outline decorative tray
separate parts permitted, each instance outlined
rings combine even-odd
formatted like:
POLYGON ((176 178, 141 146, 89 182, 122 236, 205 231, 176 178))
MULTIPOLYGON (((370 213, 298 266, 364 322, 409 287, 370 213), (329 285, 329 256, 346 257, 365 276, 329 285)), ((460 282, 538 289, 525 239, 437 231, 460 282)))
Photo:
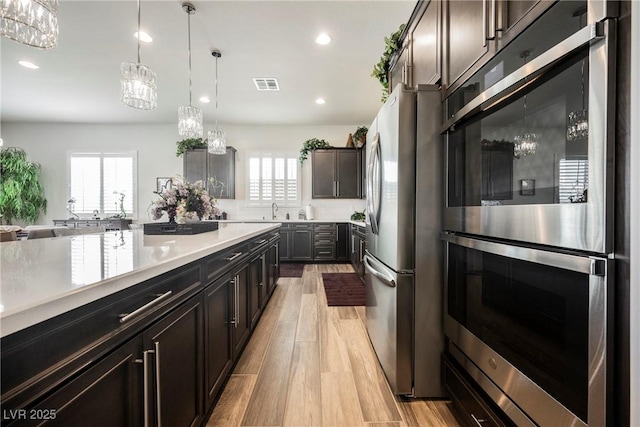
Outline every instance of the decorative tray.
POLYGON ((218 221, 205 221, 207 222, 189 223, 182 224, 165 222, 163 223, 144 223, 144 234, 149 235, 164 235, 168 234, 179 235, 190 235, 218 230, 218 221))

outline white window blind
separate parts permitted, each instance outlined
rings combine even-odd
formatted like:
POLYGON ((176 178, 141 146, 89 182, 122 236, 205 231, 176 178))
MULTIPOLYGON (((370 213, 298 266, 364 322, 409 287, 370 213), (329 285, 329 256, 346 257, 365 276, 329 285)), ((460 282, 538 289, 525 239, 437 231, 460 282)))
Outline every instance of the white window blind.
POLYGON ((69 165, 69 186, 70 192, 69 197, 75 199, 74 212, 78 214, 92 214, 94 210, 98 210, 102 215, 108 216, 120 213, 120 196, 124 193, 123 206, 127 216, 135 216, 134 209, 137 205, 136 196, 137 195, 135 178, 137 176, 136 167, 137 162, 135 152, 127 153, 70 153, 69 165))
POLYGON ((574 201, 580 198, 583 194, 584 190, 588 188, 588 159, 560 159, 559 166, 559 203, 571 203, 571 197, 573 197, 574 201))
POLYGON ((300 203, 300 169, 296 155, 276 154, 250 154, 248 157, 248 195, 249 203, 253 205, 267 205, 275 202, 282 206, 298 206, 300 203))

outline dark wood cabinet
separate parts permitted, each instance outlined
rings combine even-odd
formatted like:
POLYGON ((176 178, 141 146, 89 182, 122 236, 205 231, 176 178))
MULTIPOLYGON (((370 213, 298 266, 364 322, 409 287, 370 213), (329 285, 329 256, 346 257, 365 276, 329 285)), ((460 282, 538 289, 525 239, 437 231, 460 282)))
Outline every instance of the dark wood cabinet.
POLYGON ((351 223, 351 246, 350 257, 351 263, 354 269, 360 276, 364 277, 364 265, 363 261, 365 250, 365 246, 366 238, 365 231, 364 227, 359 226, 351 223))
MULTIPOLYGON (((267 252, 267 263, 269 267, 268 273, 267 286, 267 294, 270 295, 272 294, 275 288, 277 282, 280 276, 280 256, 279 258, 281 240, 270 247, 267 252)), ((266 306, 266 299, 264 304, 266 306)))
POLYGON ((311 225, 301 224, 295 224, 291 232, 291 261, 313 261, 313 229, 311 225))
POLYGON ((208 153, 207 148, 186 150, 183 156, 183 176, 189 182, 194 182, 200 180, 204 183, 208 183, 209 178, 214 178, 218 181, 223 183, 224 186, 214 188, 210 183, 208 188, 211 195, 219 199, 235 199, 235 159, 236 149, 232 147, 228 146, 225 155, 217 155, 208 153))
POLYGON ((132 219, 112 218, 104 219, 95 220, 97 219, 78 220, 74 219, 62 220, 53 220, 54 226, 62 226, 72 228, 99 227, 103 227, 107 231, 112 231, 129 230, 129 226, 132 222, 132 219))
POLYGON ((232 291, 231 276, 226 275, 207 287, 204 294, 205 312, 205 351, 206 405, 207 409, 212 403, 221 389, 225 379, 231 368, 233 362, 232 333, 231 317, 232 291))
POLYGON ((312 198, 360 198, 362 193, 361 191, 362 179, 362 168, 360 150, 356 149, 336 148, 331 149, 320 149, 312 151, 312 198))
POLYGON ((266 300, 266 292, 265 279, 266 253, 263 253, 255 257, 250 261, 249 270, 249 281, 248 285, 249 289, 249 314, 252 328, 254 327, 261 313, 263 305, 263 301, 266 300))
POLYGON ((350 259, 350 244, 349 223, 337 223, 336 226, 336 260, 342 261, 350 259))
MULTIPOLYGON (((58 426, 64 427, 86 425, 87 420, 91 420, 91 425, 108 427, 116 425, 130 427, 143 425, 143 413, 142 382, 144 366, 138 358, 142 351, 142 338, 138 337, 129 341, 114 352, 41 402, 31 410, 41 420, 39 425, 58 426)), ((7 415, 6 409, 3 415, 3 424, 8 424, 12 417, 7 415)))
POLYGON ((468 0, 444 0, 443 5, 443 76, 443 85, 447 96, 466 79, 460 78, 470 70, 476 70, 490 58, 493 51, 493 46, 489 39, 495 38, 495 11, 491 10, 491 5, 495 5, 495 2, 468 0))
POLYGON ((250 332, 250 327, 251 323, 249 305, 249 282, 248 265, 243 265, 233 273, 233 277, 230 282, 232 290, 232 326, 233 324, 232 335, 233 351, 234 357, 241 352, 248 339, 250 332))
POLYGON ((143 333, 144 348, 143 359, 148 358, 154 362, 146 366, 149 381, 144 385, 147 398, 152 401, 147 414, 153 425, 188 426, 199 426, 204 415, 203 400, 203 381, 204 374, 203 361, 204 350, 203 335, 203 311, 202 293, 187 302, 143 333))
POLYGON ((291 250, 292 230, 287 223, 286 225, 283 225, 280 231, 279 252, 279 259, 283 261, 289 261, 292 259, 291 254, 291 250))

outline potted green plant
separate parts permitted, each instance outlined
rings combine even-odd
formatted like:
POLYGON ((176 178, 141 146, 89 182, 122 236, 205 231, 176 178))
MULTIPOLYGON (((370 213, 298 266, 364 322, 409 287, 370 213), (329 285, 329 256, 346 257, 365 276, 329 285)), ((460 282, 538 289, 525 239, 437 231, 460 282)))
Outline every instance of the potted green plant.
POLYGON ((24 150, 14 147, 8 147, 0 150, 0 213, 3 221, 10 225, 15 218, 30 223, 35 222, 42 213, 46 212, 47 201, 44 196, 44 191, 39 179, 41 168, 40 164, 29 161, 24 150))
POLYGON ((402 24, 396 32, 392 33, 389 37, 385 37, 385 48, 380 60, 374 67, 371 76, 377 78, 383 87, 381 101, 384 102, 387 100, 389 93, 389 82, 388 78, 391 59, 400 46, 400 37, 405 28, 406 24, 402 24))
POLYGON ((357 147, 359 148, 363 147, 366 143, 366 137, 368 130, 369 129, 365 126, 361 126, 357 128, 357 129, 353 134, 353 138, 357 147))
POLYGON ((327 148, 332 148, 326 141, 322 139, 313 138, 308 140, 303 143, 303 147, 300 151, 299 161, 300 161, 301 165, 308 157, 309 152, 316 149, 327 148))
POLYGON ((177 146, 176 156, 179 157, 183 155, 186 150, 200 148, 207 148, 207 142, 202 138, 187 138, 176 142, 177 146))

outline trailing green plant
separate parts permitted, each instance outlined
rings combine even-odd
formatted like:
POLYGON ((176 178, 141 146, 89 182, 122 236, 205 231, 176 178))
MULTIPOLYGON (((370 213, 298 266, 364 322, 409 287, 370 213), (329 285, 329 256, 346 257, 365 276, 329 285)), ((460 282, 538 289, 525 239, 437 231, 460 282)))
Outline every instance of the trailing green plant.
POLYGON ((179 157, 183 155, 186 150, 200 148, 207 148, 207 142, 202 138, 187 138, 176 142, 177 146, 176 156, 179 157))
POLYGON ((354 212, 351 216, 351 220, 356 221, 364 221, 365 219, 365 210, 361 211, 354 211, 354 212))
POLYGON ((400 37, 405 28, 406 24, 402 24, 397 31, 393 33, 388 37, 384 37, 385 44, 385 48, 380 60, 374 67, 371 76, 377 78, 383 87, 381 101, 385 102, 389 94, 389 82, 388 78, 391 59, 396 51, 400 48, 400 37))
POLYGON ((2 214, 2 220, 9 224, 15 219, 31 223, 35 222, 42 213, 46 212, 47 201, 44 196, 44 191, 39 179, 41 168, 40 164, 29 161, 24 150, 14 147, 7 147, 0 150, 0 214, 2 214))
POLYGON ((322 139, 313 138, 308 140, 303 143, 303 147, 300 151, 299 161, 300 161, 301 165, 308 157, 309 152, 316 149, 327 148, 331 147, 326 141, 322 139))
POLYGON ((359 141, 363 144, 363 146, 366 141, 366 135, 369 129, 365 126, 359 126, 353 134, 353 137, 354 141, 359 141))

